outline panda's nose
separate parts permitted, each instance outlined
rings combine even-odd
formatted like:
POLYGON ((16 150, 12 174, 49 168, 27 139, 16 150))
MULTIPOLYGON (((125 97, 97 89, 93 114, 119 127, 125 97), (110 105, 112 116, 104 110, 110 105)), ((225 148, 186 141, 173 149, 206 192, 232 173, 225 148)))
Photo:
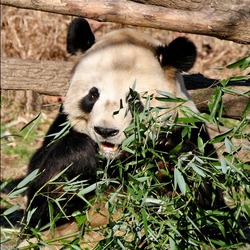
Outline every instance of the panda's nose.
POLYGON ((107 128, 96 126, 95 125, 94 129, 96 133, 100 135, 104 138, 110 137, 114 136, 118 134, 119 130, 110 128, 107 128))

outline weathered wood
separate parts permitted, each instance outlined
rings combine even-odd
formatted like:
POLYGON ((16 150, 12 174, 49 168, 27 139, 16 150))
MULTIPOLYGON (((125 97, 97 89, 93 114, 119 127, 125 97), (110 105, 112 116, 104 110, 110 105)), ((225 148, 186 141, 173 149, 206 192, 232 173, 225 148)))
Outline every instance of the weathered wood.
POLYGON ((249 0, 235 0, 219 1, 195 0, 184 0, 186 1, 180 0, 129 0, 131 1, 145 4, 150 5, 162 6, 162 7, 178 9, 188 10, 203 11, 209 11, 213 12, 215 11, 218 13, 222 13, 230 11, 234 12, 238 17, 240 14, 244 14, 249 15, 249 0), (238 16, 237 14, 239 11, 238 16), (209 10, 207 8, 208 6, 209 10))
POLYGON ((93 0, 89 1, 69 0, 50 0, 46 1, 42 0, 2 0, 0 4, 17 7, 31 9, 76 16, 80 16, 101 21, 105 21, 116 22, 138 26, 149 27, 182 32, 200 34, 212 36, 241 43, 250 44, 250 0, 209 1, 203 0, 198 0, 194 1, 190 0, 184 1, 179 0, 173 1, 164 0, 162 1, 158 0, 140 1, 148 4, 138 3, 138 1, 120 0, 93 0), (157 5, 147 5, 149 4, 155 4, 157 5))
POLYGON ((46 61, 26 60, 10 58, 1 58, 1 89, 18 90, 33 90, 41 94, 54 95, 65 95, 68 88, 68 81, 70 77, 70 72, 74 64, 68 62, 54 61, 46 61))
MULTIPOLYGON (((8 58, 1 58, 1 89, 6 90, 32 90, 42 94, 63 96, 66 94, 69 84, 70 75, 74 64, 70 62, 52 61, 41 61, 27 60, 8 58)), ((191 95, 199 110, 203 112, 208 112, 207 103, 213 92, 213 88, 211 87, 217 80, 205 78, 200 74, 198 75, 185 75, 184 77, 187 89, 190 89, 191 95)), ((223 96, 225 107, 225 116, 235 118, 240 118, 241 115, 247 104, 250 100, 250 93, 243 95, 227 94, 223 96)), ((250 90, 250 81, 246 82, 230 83, 238 86, 232 86, 232 89, 243 94, 250 90)))

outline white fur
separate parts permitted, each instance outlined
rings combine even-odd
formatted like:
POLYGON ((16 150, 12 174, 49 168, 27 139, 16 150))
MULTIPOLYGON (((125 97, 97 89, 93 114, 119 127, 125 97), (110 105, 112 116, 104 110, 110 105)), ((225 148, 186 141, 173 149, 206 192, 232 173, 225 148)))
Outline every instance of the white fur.
MULTIPOLYGON (((129 29, 123 29, 108 34, 95 44, 83 55, 75 69, 71 80, 64 107, 71 123, 78 132, 86 133, 93 139, 100 142, 105 140, 93 130, 95 125, 119 130, 119 133, 115 136, 105 139, 108 142, 117 145, 121 144, 125 138, 123 131, 127 128, 131 121, 131 115, 128 111, 128 105, 126 101, 130 88, 135 84, 135 89, 141 96, 145 93, 152 94, 159 97, 155 90, 161 90, 185 99, 189 99, 189 96, 185 88, 182 77, 174 68, 163 70, 159 62, 154 53, 155 48, 161 44, 145 34, 129 29), (79 107, 79 101, 86 95, 93 86, 99 90, 100 96, 89 114, 83 112, 79 107), (119 106, 122 99, 123 109, 119 106), (117 115, 112 114, 119 110, 117 115)), ((195 111, 198 111, 192 101, 187 101, 185 104, 195 111)), ((150 104, 152 106, 161 106, 164 104, 154 99, 150 104)))

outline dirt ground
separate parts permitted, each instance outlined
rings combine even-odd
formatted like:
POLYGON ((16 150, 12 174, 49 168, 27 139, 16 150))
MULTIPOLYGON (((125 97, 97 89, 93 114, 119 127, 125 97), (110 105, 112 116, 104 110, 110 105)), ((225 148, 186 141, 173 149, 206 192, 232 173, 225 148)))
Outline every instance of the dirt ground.
MULTIPOLYGON (((1 6, 1 40, 1 56, 26 59, 45 60, 63 60, 68 61, 73 60, 66 51, 65 46, 65 42, 67 27, 72 17, 30 10, 19 9, 11 7, 1 6)), ((168 43, 175 38, 181 35, 185 35, 191 39, 196 44, 198 51, 198 58, 195 66, 190 73, 201 73, 207 77, 221 79, 226 78, 232 75, 232 71, 224 68, 227 65, 250 54, 249 46, 221 40, 210 37, 167 31, 150 29, 142 29, 146 32, 150 33, 164 43, 168 43)), ((48 121, 52 120, 58 107, 44 107, 44 105, 58 102, 58 97, 41 96, 29 91, 3 91, 1 98, 1 121, 4 129, 0 133, 6 132, 6 127, 19 129, 35 116, 41 109, 44 114, 44 119, 48 121)), ((19 154, 8 155, 1 153, 1 178, 5 180, 9 176, 17 178, 25 174, 27 162, 20 160, 19 154)), ((125 25, 109 23, 99 23, 90 19, 91 26, 97 38, 98 37, 111 30, 124 27, 125 25)), ((41 143, 42 137, 48 127, 48 123, 45 122, 42 128, 40 128, 40 136, 29 146, 33 150, 41 143)), ((16 140, 9 142, 12 147, 16 147, 16 140)), ((233 73, 237 74, 237 70, 233 73)))

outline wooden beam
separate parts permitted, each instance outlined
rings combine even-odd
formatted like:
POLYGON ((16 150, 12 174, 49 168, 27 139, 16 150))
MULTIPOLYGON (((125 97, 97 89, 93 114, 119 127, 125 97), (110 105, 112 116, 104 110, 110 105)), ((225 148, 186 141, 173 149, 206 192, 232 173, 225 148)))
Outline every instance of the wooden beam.
MULTIPOLYGON (((67 91, 72 68, 73 68, 74 64, 70 62, 52 61, 44 61, 26 60, 10 58, 1 58, 1 90, 32 90, 40 94, 64 96, 67 91)), ((213 89, 212 87, 217 80, 206 78, 199 74, 197 75, 185 75, 184 78, 186 86, 190 93, 199 110, 203 112, 208 112, 207 103, 210 97, 213 93, 213 89)), ((223 97, 225 108, 225 116, 239 119, 250 99, 249 95, 250 81, 244 82, 232 82, 231 85, 236 85, 231 87, 234 91, 241 93, 243 95, 231 94, 225 94, 223 97)))
POLYGON ((37 92, 37 93, 49 95, 65 95, 68 88, 68 82, 70 78, 70 74, 73 64, 69 62, 53 61, 48 61, 28 60, 9 58, 1 58, 1 89, 6 90, 32 90, 37 92))
POLYGON ((213 4, 217 1, 212 1, 202 0, 196 1, 186 0, 188 1, 175 0, 176 4, 173 4, 174 1, 162 1, 157 0, 141 1, 142 3, 126 0, 93 0, 89 1, 69 0, 51 0, 47 1, 41 0, 2 0, 0 4, 21 8, 31 9, 76 16, 80 16, 101 21, 115 22, 132 25, 139 26, 170 30, 174 31, 199 34, 212 36, 241 43, 250 44, 250 0, 236 0, 227 0, 222 5, 220 0, 217 4, 213 4), (190 3, 190 6, 184 2, 190 3))

